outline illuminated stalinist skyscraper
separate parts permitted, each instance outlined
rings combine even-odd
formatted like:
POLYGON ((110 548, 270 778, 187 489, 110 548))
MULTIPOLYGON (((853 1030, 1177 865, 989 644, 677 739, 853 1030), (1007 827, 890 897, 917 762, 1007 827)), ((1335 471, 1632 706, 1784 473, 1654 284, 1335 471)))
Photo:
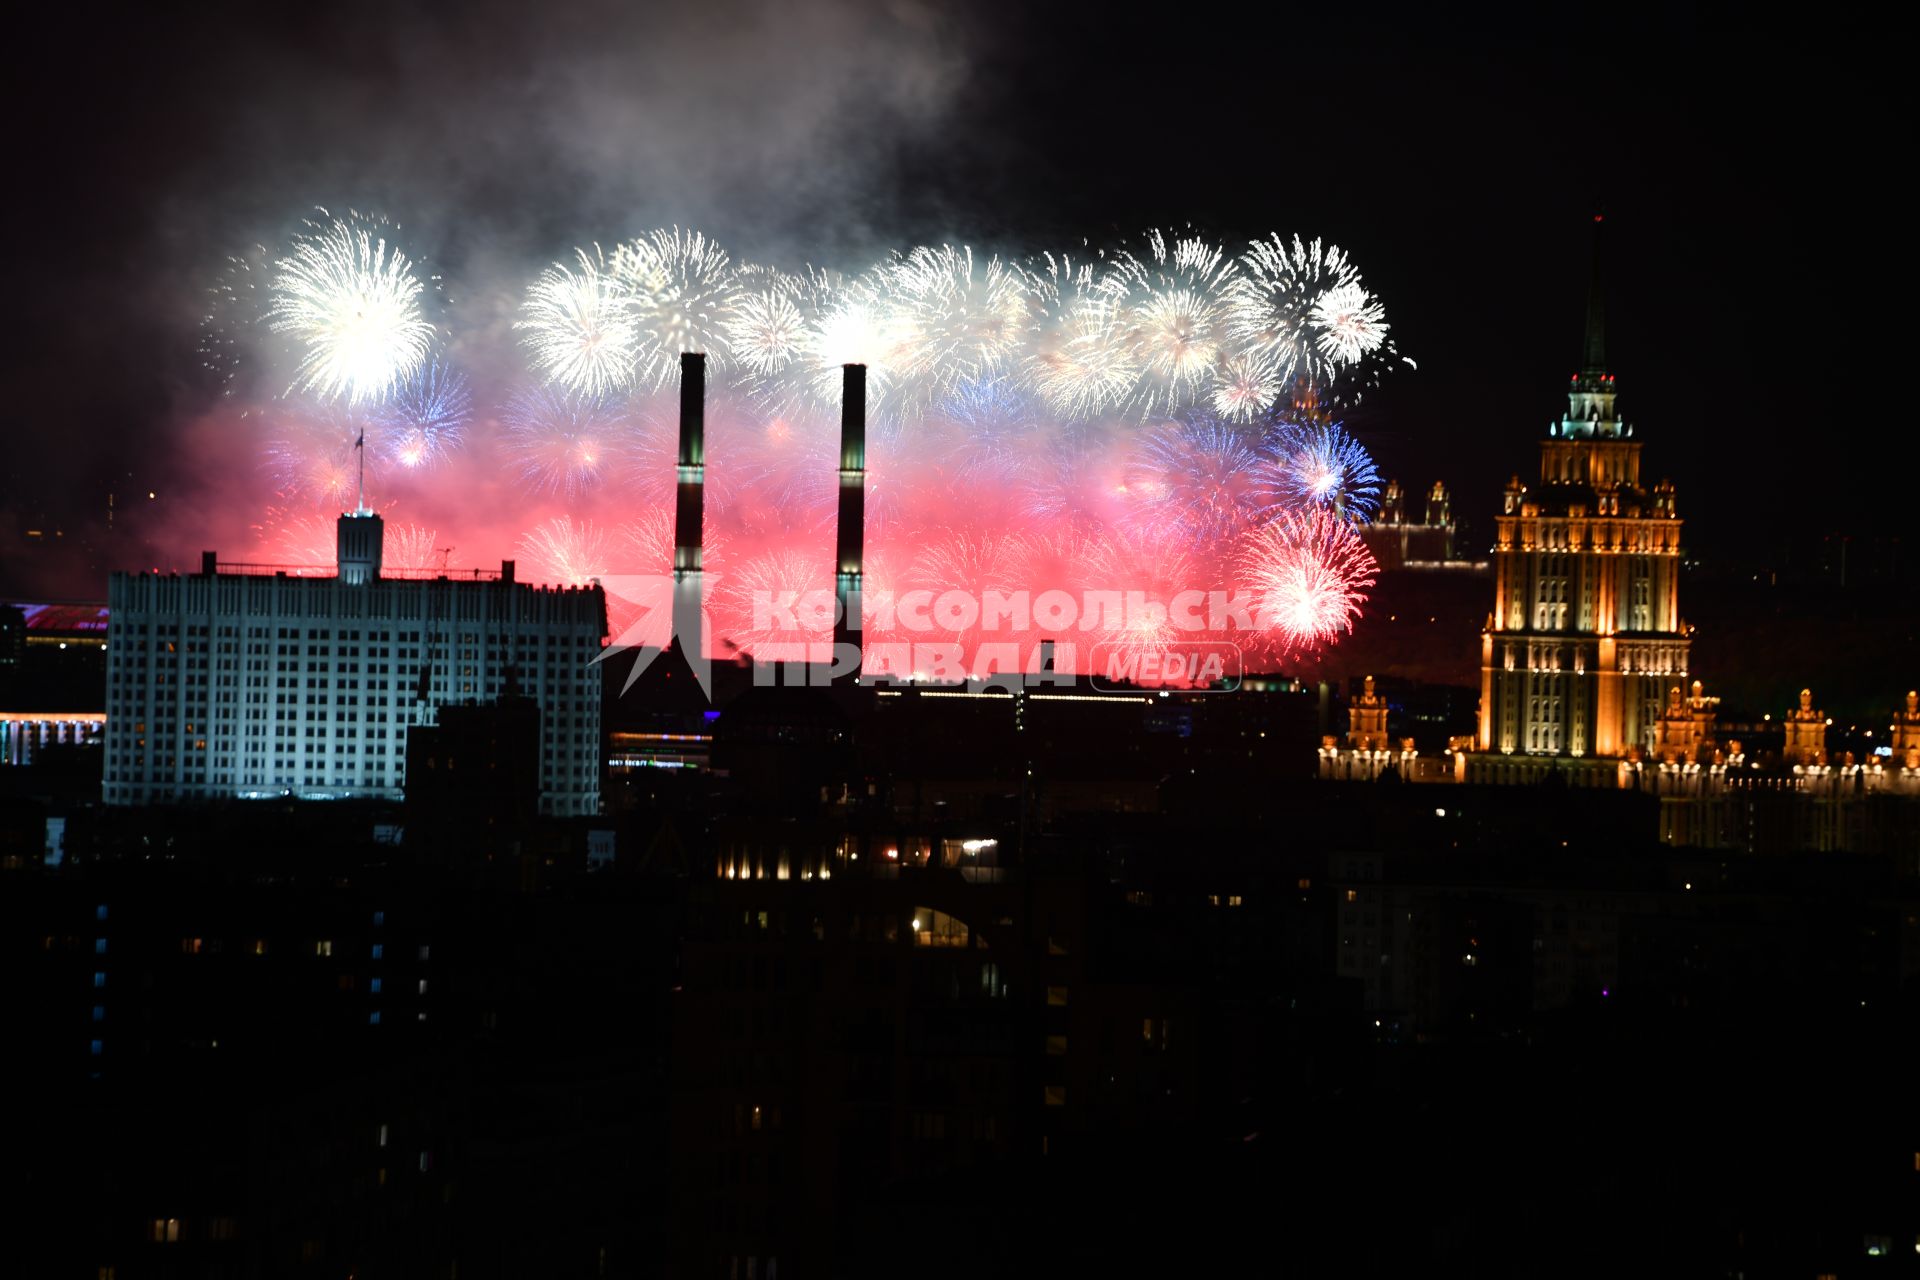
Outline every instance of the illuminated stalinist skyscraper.
POLYGON ((1506 487, 1493 553, 1495 597, 1483 636, 1478 755, 1470 759, 1469 777, 1515 780, 1549 765, 1571 770, 1574 780, 1612 785, 1616 761, 1649 744, 1667 688, 1688 672, 1688 629, 1680 619, 1677 592, 1681 529, 1671 484, 1646 485, 1641 478, 1641 444, 1616 409, 1616 385, 1606 363, 1600 217, 1596 217, 1584 365, 1571 379, 1566 416, 1548 427, 1537 486, 1524 486, 1516 475, 1506 487), (1606 761, 1604 768, 1575 765, 1572 761, 1606 761))

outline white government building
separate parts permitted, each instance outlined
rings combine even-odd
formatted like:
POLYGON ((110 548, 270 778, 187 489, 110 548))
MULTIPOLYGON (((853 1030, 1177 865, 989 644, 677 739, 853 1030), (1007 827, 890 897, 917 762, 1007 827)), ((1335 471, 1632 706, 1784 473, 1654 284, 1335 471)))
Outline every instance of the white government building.
POLYGON ((222 565, 208 552, 197 575, 114 574, 110 581, 104 798, 108 804, 131 805, 267 797, 399 799, 405 786, 407 729, 433 723, 440 706, 488 702, 514 690, 538 704, 541 729, 541 812, 557 816, 595 815, 600 809, 601 669, 595 663, 607 625, 601 588, 544 588, 516 582, 511 560, 496 573, 382 575, 383 521, 364 508, 339 517, 337 576, 305 576, 264 566, 222 565))

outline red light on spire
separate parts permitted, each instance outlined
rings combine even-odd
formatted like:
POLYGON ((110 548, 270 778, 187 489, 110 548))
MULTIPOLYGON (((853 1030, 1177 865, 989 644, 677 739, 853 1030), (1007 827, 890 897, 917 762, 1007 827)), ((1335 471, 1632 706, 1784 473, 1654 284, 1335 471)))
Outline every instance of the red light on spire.
POLYGON ((1593 217, 1593 222, 1598 223, 1603 222, 1603 215, 1595 214, 1593 217))

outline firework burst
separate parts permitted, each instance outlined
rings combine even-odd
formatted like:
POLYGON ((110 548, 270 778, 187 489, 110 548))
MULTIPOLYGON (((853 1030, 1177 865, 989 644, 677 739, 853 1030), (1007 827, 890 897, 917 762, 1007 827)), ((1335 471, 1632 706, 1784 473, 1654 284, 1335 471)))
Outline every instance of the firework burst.
POLYGON ((834 583, 830 558, 823 552, 781 545, 744 561, 719 588, 716 604, 723 635, 737 647, 766 660, 788 660, 802 656, 795 647, 825 641, 831 637, 835 607, 834 583))
POLYGON ((322 212, 324 221, 311 222, 276 266, 269 315, 272 329, 293 341, 300 355, 295 387, 321 397, 356 404, 381 398, 425 361, 435 332, 422 307, 425 285, 407 257, 386 238, 394 227, 356 214, 334 219, 322 212))
POLYGON ((1019 267, 993 256, 981 263, 969 247, 920 247, 888 264, 883 273, 891 312, 890 323, 899 344, 898 374, 913 388, 916 404, 927 405, 947 398, 964 384, 992 381, 1009 368, 1030 339, 1040 316, 1031 281, 1019 267))
POLYGON ((746 377, 759 383, 776 379, 804 354, 807 332, 807 317, 799 302, 804 282, 775 270, 745 267, 741 274, 742 286, 724 323, 730 349, 746 377))
POLYGON ((1296 234, 1289 242, 1277 234, 1252 242, 1240 261, 1242 270, 1226 291, 1231 336, 1245 351, 1266 361, 1282 384, 1300 376, 1323 391, 1333 388, 1341 375, 1387 345, 1384 310, 1362 286, 1358 270, 1339 246, 1303 242, 1296 234))
POLYGON ((1216 373, 1211 399, 1214 412, 1225 421, 1236 423, 1253 422, 1271 411, 1280 396, 1282 384, 1272 363, 1264 356, 1241 352, 1225 360, 1216 373))
POLYGON ((611 272, 598 245, 591 252, 576 249, 576 264, 557 264, 544 270, 529 289, 514 327, 520 332, 537 373, 579 395, 602 397, 620 393, 631 385, 640 338, 631 288, 611 272))
POLYGON ((1306 514, 1290 514, 1258 529, 1247 542, 1238 562, 1243 581, 1259 597, 1258 619, 1287 651, 1320 648, 1351 629, 1377 576, 1378 565, 1352 525, 1322 509, 1306 514))
POLYGON ((437 531, 413 523, 398 523, 386 526, 382 562, 386 568, 405 571, 443 571, 454 567, 453 548, 440 546, 437 531))
POLYGON ((1212 379, 1227 349, 1229 308, 1225 297, 1235 278, 1237 265, 1220 248, 1194 236, 1170 240, 1156 230, 1149 236, 1146 256, 1122 255, 1117 278, 1123 283, 1128 301, 1126 315, 1132 351, 1140 366, 1133 402, 1143 416, 1189 405, 1212 379))
POLYGON ((571 496, 600 481, 612 465, 613 450, 622 442, 627 423, 620 407, 550 386, 525 389, 510 400, 503 415, 508 434, 507 446, 531 485, 548 492, 571 496))
POLYGON ((518 544, 518 554, 530 565, 531 581, 573 587, 589 585, 608 572, 610 541, 606 533, 591 521, 576 521, 570 517, 562 516, 552 518, 523 535, 518 544))
POLYGON ((383 455, 409 469, 419 469, 441 460, 458 445, 472 414, 472 396, 465 376, 438 361, 429 361, 401 384, 391 398, 376 408, 369 417, 377 426, 383 455))
POLYGON ((1380 348, 1386 340, 1387 328, 1382 305, 1357 283, 1345 283, 1328 290, 1316 300, 1309 314, 1316 331, 1316 346, 1323 357, 1335 365, 1353 365, 1380 348))
POLYGON ((274 428, 265 443, 265 461, 277 492, 286 500, 296 500, 338 511, 353 505, 360 496, 361 459, 356 444, 369 425, 367 416, 343 405, 282 402, 271 416, 274 428))
POLYGON ((1258 472, 1258 489, 1264 511, 1270 514, 1324 509, 1349 522, 1366 523, 1377 509, 1381 479, 1368 452, 1337 423, 1309 424, 1283 422, 1270 434, 1258 472))
POLYGON ((609 271, 630 297, 637 336, 633 373, 639 386, 658 390, 667 386, 678 376, 682 352, 706 352, 711 373, 724 373, 730 361, 729 326, 737 310, 738 288, 726 251, 700 233, 673 228, 656 231, 620 247, 613 256, 609 271))
POLYGON ((260 548, 259 554, 265 562, 285 565, 299 573, 316 575, 334 572, 337 560, 337 528, 333 519, 316 513, 272 505, 267 509, 259 523, 252 527, 260 548))
POLYGON ((1138 437, 1128 462, 1126 485, 1137 523, 1174 530, 1197 542, 1206 543, 1230 538, 1251 523, 1259 511, 1258 470, 1262 458, 1251 435, 1241 430, 1204 417, 1154 428, 1138 437))

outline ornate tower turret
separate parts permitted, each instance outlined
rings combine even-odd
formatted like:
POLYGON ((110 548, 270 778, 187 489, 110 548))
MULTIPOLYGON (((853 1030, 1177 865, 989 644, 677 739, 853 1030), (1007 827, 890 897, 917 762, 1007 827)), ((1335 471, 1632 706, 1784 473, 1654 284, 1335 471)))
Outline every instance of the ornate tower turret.
POLYGON ((1903 708, 1896 713, 1892 730, 1892 754, 1895 762, 1909 769, 1920 769, 1920 691, 1910 691, 1906 694, 1903 708))
POLYGON ((1784 717, 1785 738, 1782 753, 1783 760, 1789 764, 1806 766, 1823 765, 1826 761, 1824 742, 1826 723, 1824 712, 1814 707, 1810 689, 1802 689, 1799 696, 1799 705, 1784 717))
POLYGON ((1370 675, 1364 679, 1363 693, 1350 703, 1348 745, 1352 749, 1367 751, 1383 751, 1389 749, 1387 730, 1388 705, 1385 699, 1376 693, 1374 678, 1370 675))

